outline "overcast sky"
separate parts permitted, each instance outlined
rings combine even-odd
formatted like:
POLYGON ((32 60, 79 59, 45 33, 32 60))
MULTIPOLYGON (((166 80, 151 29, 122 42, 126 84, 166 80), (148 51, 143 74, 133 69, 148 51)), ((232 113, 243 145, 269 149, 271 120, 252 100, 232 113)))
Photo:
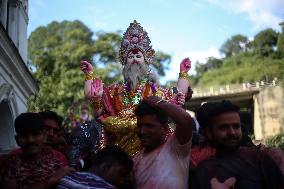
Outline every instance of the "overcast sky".
POLYGON ((39 26, 46 25, 52 21, 75 20, 79 20, 86 24, 94 33, 101 30, 108 32, 120 30, 125 31, 129 25, 133 20, 137 20, 147 31, 152 42, 153 49, 169 53, 172 57, 172 62, 164 80, 176 79, 178 76, 180 61, 185 57, 189 57, 193 64, 197 61, 205 62, 207 57, 212 56, 217 57, 221 57, 219 50, 222 44, 233 35, 237 34, 241 34, 251 38, 257 33, 262 30, 270 27, 280 32, 279 23, 284 21, 284 0, 138 0, 58 0, 29 0, 29 23, 28 32, 29 34, 39 26))

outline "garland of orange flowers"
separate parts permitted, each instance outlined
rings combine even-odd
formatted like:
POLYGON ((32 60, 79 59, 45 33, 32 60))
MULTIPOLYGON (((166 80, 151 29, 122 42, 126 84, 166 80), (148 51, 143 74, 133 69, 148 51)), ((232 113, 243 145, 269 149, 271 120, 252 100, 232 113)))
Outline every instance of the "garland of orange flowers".
POLYGON ((149 83, 147 82, 145 86, 145 89, 142 96, 144 98, 149 96, 150 95, 150 91, 151 87, 149 83))
POLYGON ((114 101, 114 105, 117 112, 120 112, 123 108, 122 100, 121 98, 120 91, 121 93, 120 87, 116 86, 114 89, 114 93, 113 97, 114 101))
POLYGON ((152 89, 151 83, 150 83, 146 81, 145 83, 145 87, 143 92, 143 94, 141 90, 143 90, 139 84, 137 87, 136 92, 132 91, 125 91, 127 90, 126 87, 128 86, 124 86, 123 90, 125 90, 124 92, 124 96, 121 95, 121 89, 119 86, 115 86, 113 92, 113 97, 114 107, 117 112, 119 112, 124 109, 124 105, 127 106, 136 104, 137 103, 133 101, 135 101, 138 99, 132 99, 136 96, 140 94, 140 98, 138 98, 139 101, 146 97, 150 96, 151 90, 154 91, 152 90, 156 91, 154 93, 159 93, 159 96, 161 96, 160 92, 159 91, 157 92, 156 89, 152 89), (124 101, 123 99, 124 97, 124 101))

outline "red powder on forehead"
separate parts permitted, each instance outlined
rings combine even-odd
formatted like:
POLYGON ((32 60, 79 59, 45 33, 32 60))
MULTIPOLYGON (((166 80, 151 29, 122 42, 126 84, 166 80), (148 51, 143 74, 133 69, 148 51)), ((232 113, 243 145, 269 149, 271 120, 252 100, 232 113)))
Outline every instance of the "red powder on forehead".
POLYGON ((130 51, 134 54, 138 54, 139 51, 141 51, 137 48, 133 49, 130 51))

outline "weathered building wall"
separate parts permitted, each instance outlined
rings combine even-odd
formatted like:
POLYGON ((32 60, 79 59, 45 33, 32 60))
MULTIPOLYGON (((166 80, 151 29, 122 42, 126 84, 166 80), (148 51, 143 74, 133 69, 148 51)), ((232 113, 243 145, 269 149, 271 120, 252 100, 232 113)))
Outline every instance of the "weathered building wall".
POLYGON ((281 132, 284 132, 283 119, 284 121, 284 101, 283 90, 284 89, 279 86, 272 86, 274 87, 269 87, 261 88, 259 93, 254 96, 254 127, 255 139, 257 140, 261 140, 268 137, 273 136, 281 132))
POLYGON ((27 66, 27 26, 28 22, 27 13, 27 8, 28 0, 2 0, 0 6, 0 83, 0 153, 4 153, 16 147, 16 143, 14 137, 15 133, 13 123, 16 116, 23 112, 27 112, 27 100, 30 96, 38 91, 38 87, 27 66))

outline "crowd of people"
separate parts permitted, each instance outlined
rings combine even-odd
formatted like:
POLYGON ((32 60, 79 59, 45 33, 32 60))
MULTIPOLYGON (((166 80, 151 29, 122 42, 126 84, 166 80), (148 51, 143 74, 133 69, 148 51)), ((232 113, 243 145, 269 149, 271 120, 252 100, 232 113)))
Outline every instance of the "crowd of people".
POLYGON ((284 189, 284 154, 281 150, 253 144, 241 121, 238 107, 229 101, 209 102, 202 105, 196 112, 197 123, 186 111, 184 105, 186 101, 190 102, 192 91, 189 85, 189 78, 187 73, 192 65, 187 57, 181 62, 179 76, 176 87, 170 88, 163 88, 157 84, 156 79, 149 66, 153 60, 154 51, 150 45, 150 40, 146 31, 134 20, 124 34, 119 55, 120 61, 123 67, 124 84, 119 83, 109 86, 104 86, 103 81, 98 78, 94 78, 92 65, 86 61, 81 61, 81 68, 86 77, 84 89, 86 97, 90 99, 94 109, 94 120, 87 120, 80 125, 75 127, 69 134, 62 125, 62 118, 52 111, 45 111, 37 113, 28 112, 20 114, 15 120, 14 125, 16 133, 15 139, 19 147, 4 155, 0 156, 0 187, 10 189, 22 188, 95 189, 173 189, 228 189, 237 188, 244 189, 248 188, 263 189, 284 189))
POLYGON ((279 189, 284 187, 283 164, 284 157, 282 150, 272 149, 266 150, 267 148, 256 146, 250 141, 244 141, 241 122, 238 107, 227 101, 206 103, 198 110, 196 115, 203 133, 194 132, 198 135, 199 141, 192 143, 193 127, 192 120, 189 114, 180 106, 175 105, 155 96, 150 96, 140 102, 134 112, 137 118, 137 126, 136 131, 142 147, 133 157, 120 147, 116 145, 107 145, 96 152, 90 164, 84 168, 72 167, 68 161, 66 150, 69 142, 64 142, 64 148, 57 146, 60 137, 65 135, 58 115, 54 112, 49 111, 37 113, 22 113, 16 119, 14 124, 16 133, 15 139, 20 148, 14 150, 0 158, 0 178, 1 188, 57 188, 61 189, 66 188, 123 188, 127 189, 142 188, 204 188, 208 189, 243 188, 272 188, 279 189), (172 134, 169 129, 169 119, 173 121, 176 126, 172 134), (50 123, 56 123, 52 127, 50 123))

